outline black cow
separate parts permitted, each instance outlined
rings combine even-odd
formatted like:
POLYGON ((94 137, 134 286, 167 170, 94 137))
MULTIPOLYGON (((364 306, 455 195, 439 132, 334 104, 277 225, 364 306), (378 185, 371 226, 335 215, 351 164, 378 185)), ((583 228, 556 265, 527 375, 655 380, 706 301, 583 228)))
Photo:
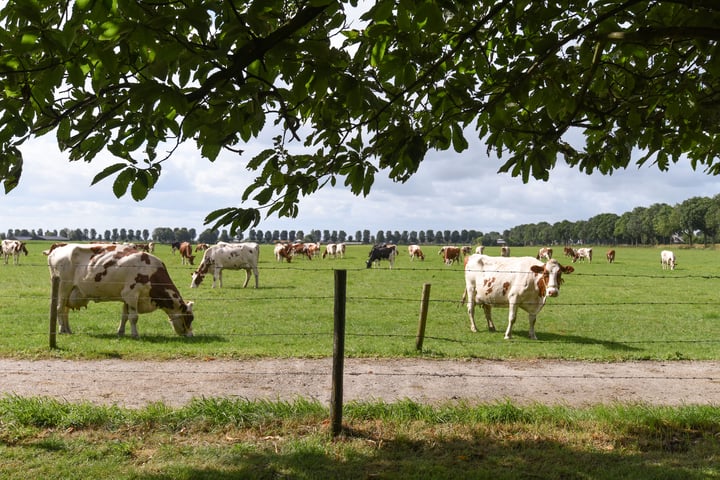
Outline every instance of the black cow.
POLYGON ((172 254, 174 255, 176 251, 179 251, 181 246, 181 242, 172 242, 171 245, 172 254))
POLYGON ((389 261, 390 265, 389 269, 392 269, 394 264, 395 257, 397 256, 397 249, 395 245, 381 244, 383 245, 374 245, 370 252, 368 259, 366 263, 367 268, 371 268, 372 265, 376 260, 379 264, 379 261, 385 259, 389 261))

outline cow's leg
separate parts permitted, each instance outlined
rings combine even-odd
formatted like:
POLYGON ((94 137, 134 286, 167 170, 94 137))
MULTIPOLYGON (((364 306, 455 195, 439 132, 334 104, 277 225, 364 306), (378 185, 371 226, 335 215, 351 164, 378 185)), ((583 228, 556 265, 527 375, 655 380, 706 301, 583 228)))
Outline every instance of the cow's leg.
POLYGON ((253 269, 253 273, 255 280, 255 287, 256 289, 259 288, 259 271, 257 267, 258 266, 253 266, 252 271, 253 269))
POLYGON ((125 303, 123 303, 123 307, 120 324, 117 330, 117 334, 120 338, 121 337, 125 335, 125 326, 128 319, 129 309, 128 305, 125 303))
POLYGON ((487 323, 489 331, 494 332, 496 331, 496 328, 492 320, 492 306, 488 304, 483 304, 483 309, 487 323))
POLYGON ((477 328, 475 322, 474 316, 475 306, 475 291, 473 287, 467 287, 466 291, 467 299, 467 310, 470 322, 470 330, 473 332, 477 332, 477 328))
POLYGON ((249 282, 250 276, 251 278, 251 269, 249 268, 247 268, 243 270, 245 270, 246 276, 243 286, 243 288, 246 288, 249 282))
POLYGON ((507 329, 505 335, 504 339, 511 339, 512 335, 512 328, 515 322, 517 313, 517 307, 516 303, 511 301, 509 304, 508 323, 507 329))
POLYGON ((536 314, 534 313, 529 313, 529 338, 534 340, 538 340, 537 339, 534 328, 536 319, 536 314))
POLYGON ((131 334, 133 338, 139 338, 139 333, 137 328, 138 314, 137 310, 135 308, 129 309, 128 320, 129 318, 131 329, 131 334))
POLYGON ((58 319, 60 326, 60 334, 72 334, 69 324, 69 309, 67 306, 60 304, 62 305, 58 305, 57 311, 58 315, 58 319))

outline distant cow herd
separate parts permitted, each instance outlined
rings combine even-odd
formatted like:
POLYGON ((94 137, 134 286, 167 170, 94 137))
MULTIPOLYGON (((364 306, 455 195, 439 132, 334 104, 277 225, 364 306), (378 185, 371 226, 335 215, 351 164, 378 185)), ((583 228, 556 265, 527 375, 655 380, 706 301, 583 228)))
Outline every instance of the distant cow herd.
MULTIPOLYGON (((132 337, 138 337, 137 315, 160 309, 166 312, 170 325, 178 335, 193 336, 193 302, 185 302, 162 261, 154 255, 154 242, 143 244, 89 243, 55 243, 45 252, 51 276, 59 279, 57 314, 61 333, 71 333, 68 311, 88 306, 89 302, 120 301, 123 306, 117 334, 121 337, 129 320, 132 337)), ((550 247, 539 248, 536 257, 510 257, 510 247, 501 246, 500 256, 485 255, 483 246, 472 247, 442 246, 438 252, 446 266, 464 263, 465 288, 462 301, 466 303, 471 331, 476 332, 475 306, 482 306, 489 331, 496 331, 491 312, 493 307, 508 307, 508 321, 505 338, 510 339, 518 309, 526 311, 529 317, 529 338, 535 339, 535 320, 548 298, 557 297, 565 275, 575 272, 574 266, 560 264, 550 247)), ((197 244, 194 249, 188 241, 171 244, 173 254, 179 252, 182 264, 194 265, 195 256, 202 251, 202 259, 191 276, 190 288, 198 288, 208 274, 212 274, 212 288, 222 288, 222 270, 227 269, 246 271, 243 289, 254 275, 254 287, 259 288, 259 245, 253 242, 237 243, 197 244)), ((346 250, 346 243, 330 243, 321 251, 320 243, 277 242, 273 251, 277 262, 290 262, 295 258, 344 259, 346 250)), ((366 263, 367 268, 378 267, 386 260, 392 270, 399 253, 397 245, 385 243, 371 246, 366 263)), ((4 239, 0 244, 0 250, 6 265, 12 255, 14 265, 19 265, 21 255, 29 255, 24 241, 4 239)), ((573 262, 593 262, 593 248, 574 248, 567 246, 563 248, 563 255, 573 262)), ((677 264, 673 251, 663 250, 660 255, 662 269, 674 270, 677 264)), ((419 245, 413 244, 406 247, 410 261, 423 261, 427 258, 419 245)), ((612 248, 606 252, 607 263, 614 263, 616 252, 612 248)))

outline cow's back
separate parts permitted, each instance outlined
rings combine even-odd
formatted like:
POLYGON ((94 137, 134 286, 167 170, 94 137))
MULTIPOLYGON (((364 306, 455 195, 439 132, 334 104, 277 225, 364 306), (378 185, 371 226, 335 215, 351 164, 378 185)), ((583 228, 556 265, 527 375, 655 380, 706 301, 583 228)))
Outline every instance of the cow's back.
POLYGON ((217 267, 233 269, 253 268, 257 267, 259 259, 259 247, 257 243, 250 242, 234 244, 226 243, 222 242, 215 245, 205 252, 209 252, 212 261, 217 267), (210 252, 210 249, 215 249, 211 252, 210 252))

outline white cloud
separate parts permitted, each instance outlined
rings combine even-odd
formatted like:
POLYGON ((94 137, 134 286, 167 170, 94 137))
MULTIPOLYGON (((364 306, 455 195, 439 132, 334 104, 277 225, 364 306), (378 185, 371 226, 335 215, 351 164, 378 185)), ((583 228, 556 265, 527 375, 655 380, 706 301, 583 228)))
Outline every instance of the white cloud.
MULTIPOLYGON (((368 198, 356 197, 341 185, 326 188, 301 201, 298 219, 266 218, 258 228, 265 230, 345 230, 349 235, 358 230, 420 230, 471 229, 501 232, 518 224, 585 220, 601 213, 621 214, 636 207, 647 207, 656 203, 676 204, 694 196, 713 196, 719 193, 717 178, 692 170, 686 161, 671 167, 669 172, 660 172, 656 167, 630 168, 605 176, 599 174, 587 175, 563 165, 553 169, 548 182, 532 180, 527 184, 506 174, 496 174, 502 161, 485 156, 485 148, 477 143, 463 155, 450 152, 432 152, 409 182, 394 183, 381 171, 368 198)), ((215 163, 202 159, 192 143, 182 146, 171 160, 165 163, 159 183, 146 200, 137 203, 128 196, 116 200, 112 192, 112 179, 106 179, 94 186, 89 186, 95 174, 115 160, 103 155, 91 164, 67 161, 49 137, 35 140, 22 147, 26 162, 20 186, 3 198, 0 230, 23 228, 29 229, 94 228, 99 231, 115 228, 152 229, 156 227, 186 227, 204 231, 203 219, 211 210, 239 205, 243 192, 255 174, 246 170, 247 161, 254 153, 270 146, 261 139, 247 147, 244 157, 223 153, 215 163)))

